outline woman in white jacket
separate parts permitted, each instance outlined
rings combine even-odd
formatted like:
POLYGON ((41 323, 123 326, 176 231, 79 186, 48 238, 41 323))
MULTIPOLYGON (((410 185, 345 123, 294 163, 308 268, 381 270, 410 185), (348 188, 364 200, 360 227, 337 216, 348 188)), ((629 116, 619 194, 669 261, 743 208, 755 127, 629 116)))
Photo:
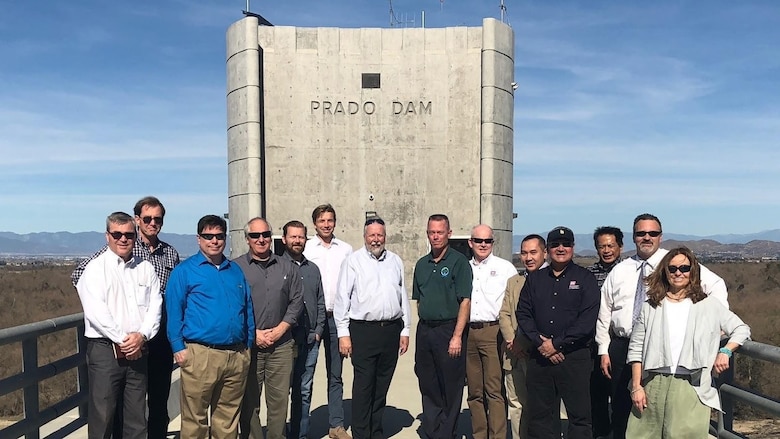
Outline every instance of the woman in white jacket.
POLYGON ((711 409, 721 410, 718 392, 712 382, 712 372, 721 373, 729 367, 729 360, 733 352, 750 337, 750 329, 738 316, 726 308, 718 299, 707 296, 700 287, 700 267, 693 253, 683 246, 672 250, 663 258, 652 274, 647 277, 647 298, 634 325, 630 341, 627 360, 632 366, 632 377, 630 391, 634 406, 625 437, 640 439, 677 438, 707 438, 711 409), (721 332, 730 337, 725 347, 719 349, 721 332))

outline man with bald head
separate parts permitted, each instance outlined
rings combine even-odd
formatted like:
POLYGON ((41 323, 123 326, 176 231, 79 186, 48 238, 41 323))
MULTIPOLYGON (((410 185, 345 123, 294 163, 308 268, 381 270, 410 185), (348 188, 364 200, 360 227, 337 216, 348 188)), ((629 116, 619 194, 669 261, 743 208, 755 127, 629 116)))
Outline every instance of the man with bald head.
POLYGON ((271 251, 272 233, 269 223, 263 218, 254 218, 247 223, 244 231, 250 251, 234 260, 244 273, 251 290, 256 331, 250 366, 250 374, 242 406, 240 424, 242 438, 262 439, 263 435, 259 420, 260 399, 264 386, 266 391, 267 423, 267 439, 280 439, 285 437, 288 402, 288 394, 293 364, 295 344, 291 328, 296 325, 303 309, 303 286, 298 266, 288 259, 277 256, 271 251), (251 378, 252 372, 256 373, 256 379, 251 378))
POLYGON ((466 372, 468 384, 468 394, 467 401, 471 413, 473 435, 474 439, 501 438, 506 437, 506 412, 505 399, 502 391, 501 338, 498 319, 508 279, 518 273, 511 262, 492 254, 494 242, 493 230, 489 225, 481 224, 473 227, 468 244, 473 254, 470 264, 473 273, 469 330, 467 341, 466 372))

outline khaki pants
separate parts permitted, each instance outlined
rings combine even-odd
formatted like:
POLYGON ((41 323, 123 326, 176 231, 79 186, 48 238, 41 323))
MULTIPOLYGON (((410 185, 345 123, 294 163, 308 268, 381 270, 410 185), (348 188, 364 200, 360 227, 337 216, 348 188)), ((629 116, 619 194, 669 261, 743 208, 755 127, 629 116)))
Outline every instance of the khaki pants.
POLYGON ((246 391, 243 401, 240 418, 241 438, 264 439, 260 418, 261 397, 265 388, 267 431, 266 439, 284 439, 285 433, 290 385, 296 347, 294 340, 290 339, 282 344, 265 349, 253 348, 246 391))
POLYGON ((505 371, 505 382, 509 415, 512 435, 513 439, 527 438, 527 422, 522 422, 523 408, 527 400, 526 376, 527 368, 527 359, 516 359, 511 359, 512 371, 505 371))
POLYGON ((250 360, 249 349, 244 349, 240 351, 215 349, 194 343, 186 343, 188 359, 181 367, 181 438, 204 439, 209 438, 208 410, 211 406, 211 439, 233 439, 237 438, 240 406, 245 389, 250 360))
POLYGON ((700 401, 694 388, 687 379, 664 374, 653 374, 644 387, 647 400, 647 406, 641 414, 633 407, 628 422, 626 438, 637 439, 704 439, 708 437, 709 424, 711 409, 700 401))
POLYGON ((506 405, 502 390, 502 364, 499 349, 502 339, 499 333, 499 325, 471 328, 467 340, 467 349, 466 372, 468 383, 468 394, 467 401, 471 414, 473 435, 474 439, 501 438, 506 438, 506 405))

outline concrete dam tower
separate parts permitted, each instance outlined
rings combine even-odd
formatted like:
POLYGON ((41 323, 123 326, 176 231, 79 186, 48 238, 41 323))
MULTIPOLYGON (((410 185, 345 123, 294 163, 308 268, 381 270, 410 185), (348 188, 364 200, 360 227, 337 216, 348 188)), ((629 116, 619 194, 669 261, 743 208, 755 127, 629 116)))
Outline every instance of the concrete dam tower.
POLYGON ((409 272, 418 258, 429 251, 425 230, 428 215, 445 212, 451 220, 453 246, 462 249, 473 225, 486 222, 496 230, 495 254, 510 259, 512 242, 514 33, 510 27, 495 19, 485 18, 481 27, 415 28, 308 28, 262 25, 256 16, 249 16, 231 25, 227 33, 227 115, 230 231, 233 257, 247 250, 242 228, 251 217, 262 216, 270 220, 276 240, 281 237, 281 225, 294 218, 303 221, 312 236, 311 212, 318 204, 331 203, 337 211, 336 235, 356 247, 363 245, 362 231, 366 217, 381 216, 387 223, 387 247, 401 256, 409 272))

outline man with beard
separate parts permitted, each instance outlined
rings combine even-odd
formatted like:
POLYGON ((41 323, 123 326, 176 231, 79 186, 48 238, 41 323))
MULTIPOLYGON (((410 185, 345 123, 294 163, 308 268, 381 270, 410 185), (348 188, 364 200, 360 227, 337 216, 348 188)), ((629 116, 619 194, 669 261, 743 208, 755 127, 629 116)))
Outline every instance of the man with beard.
POLYGON ((546 258, 547 254, 545 239, 541 235, 534 234, 524 237, 521 243, 520 258, 526 270, 522 275, 517 274, 508 279, 501 308, 499 314, 499 326, 505 342, 505 347, 503 357, 503 368, 505 372, 505 386, 507 393, 507 401, 512 437, 516 439, 527 437, 528 423, 523 408, 527 402, 526 377, 528 356, 531 345, 527 337, 517 332, 518 326, 516 316, 516 310, 522 288, 528 275, 537 270, 547 266, 546 258))
POLYGON ((352 358, 354 373, 352 397, 352 434, 357 439, 383 438, 383 415, 386 404, 386 397, 399 355, 403 355, 408 350, 410 327, 410 308, 404 281, 404 268, 401 259, 394 253, 385 249, 386 234, 384 221, 379 217, 367 219, 364 228, 365 246, 352 253, 343 263, 340 272, 334 309, 341 355, 352 358))
POLYGON ((240 425, 242 438, 264 439, 259 417, 261 396, 264 389, 267 412, 267 439, 282 439, 286 437, 285 430, 287 415, 290 378, 292 373, 295 345, 291 329, 296 325, 303 309, 303 286, 297 265, 288 259, 277 256, 271 251, 272 233, 270 224, 265 219, 257 217, 250 220, 244 228, 249 251, 234 260, 241 268, 250 286, 254 312, 256 345, 252 349, 252 359, 250 367, 250 376, 243 400, 240 425))
POLYGON ((517 315, 519 328, 535 348, 531 350, 527 374, 529 438, 553 438, 557 434, 559 398, 563 399, 568 415, 568 439, 588 439, 592 438, 590 410, 589 379, 592 368, 589 346, 598 313, 599 293, 595 277, 585 268, 573 263, 574 245, 574 233, 566 227, 557 227, 548 234, 547 241, 550 266, 530 273, 521 291, 517 315))
MULTIPOLYGON (((644 280, 655 268, 668 251, 660 248, 662 237, 661 221, 653 214, 645 213, 636 217, 633 224, 633 239, 636 245, 636 255, 621 262, 614 267, 605 280, 601 290, 601 298, 595 337, 598 347, 601 372, 611 381, 612 439, 623 439, 632 406, 628 385, 631 378, 631 368, 626 365, 629 339, 635 322, 643 303, 646 299, 646 285, 644 280)), ((701 286, 705 293, 714 295, 728 308, 727 293, 725 281, 701 264, 701 286)))
MULTIPOLYGON (((590 388, 591 392, 591 408, 593 428, 593 434, 596 438, 608 436, 611 430, 611 424, 609 414, 610 382, 601 371, 597 344, 594 340, 591 344, 591 354, 594 361, 594 368, 591 374, 590 388)), ((620 261, 621 252, 623 247, 623 233, 618 227, 603 226, 596 229, 593 234, 594 244, 599 260, 587 268, 596 278, 600 289, 609 273, 620 261)))
POLYGON ((297 324, 293 329, 293 336, 296 341, 297 351, 291 383, 291 407, 289 439, 308 438, 313 380, 318 357, 318 353, 325 323, 325 306, 322 282, 319 268, 303 255, 307 238, 307 229, 302 222, 293 220, 284 225, 282 240, 285 247, 284 257, 298 266, 303 286, 303 300, 304 308, 297 324))

